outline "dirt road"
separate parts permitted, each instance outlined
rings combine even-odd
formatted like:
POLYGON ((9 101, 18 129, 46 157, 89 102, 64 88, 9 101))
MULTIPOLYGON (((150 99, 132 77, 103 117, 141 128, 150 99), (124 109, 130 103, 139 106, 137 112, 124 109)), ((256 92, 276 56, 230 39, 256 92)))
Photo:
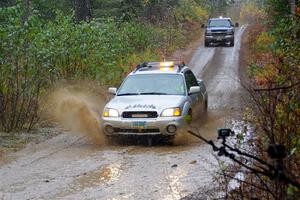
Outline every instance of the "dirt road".
MULTIPOLYGON (((204 199, 215 192, 216 184, 213 180, 218 163, 214 156, 211 148, 190 136, 179 136, 174 146, 158 144, 151 147, 135 142, 129 142, 129 145, 114 144, 102 146, 92 144, 89 140, 84 137, 68 133, 63 133, 43 143, 28 146, 23 150, 6 156, 0 166, 0 199, 8 200, 13 199, 115 199, 180 199, 186 197, 191 197, 199 192, 204 199)), ((205 48, 201 45, 196 51, 189 64, 192 69, 198 77, 204 79, 209 93, 209 109, 208 118, 200 127, 201 134, 209 138, 216 139, 216 129, 222 127, 239 128, 236 122, 240 107, 241 88, 238 81, 239 53, 242 37, 245 27, 241 26, 236 31, 235 47, 215 47, 205 48)))

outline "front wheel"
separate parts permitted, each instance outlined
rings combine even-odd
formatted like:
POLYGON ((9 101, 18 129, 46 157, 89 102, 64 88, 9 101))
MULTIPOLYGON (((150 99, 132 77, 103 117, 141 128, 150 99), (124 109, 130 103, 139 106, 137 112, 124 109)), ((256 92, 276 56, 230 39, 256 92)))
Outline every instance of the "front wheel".
POLYGON ((206 100, 204 104, 204 112, 207 113, 208 107, 208 101, 206 100))
POLYGON ((230 46, 233 47, 234 45, 234 39, 230 41, 230 46))
POLYGON ((193 113, 191 109, 188 111, 188 115, 186 115, 185 119, 188 124, 190 125, 192 123, 193 117, 193 113))
POLYGON ((205 40, 204 46, 207 47, 209 47, 209 42, 205 40))
POLYGON ((170 136, 172 135, 168 136, 162 136, 162 138, 161 138, 164 144, 171 145, 175 144, 174 143, 175 137, 175 135, 170 136))

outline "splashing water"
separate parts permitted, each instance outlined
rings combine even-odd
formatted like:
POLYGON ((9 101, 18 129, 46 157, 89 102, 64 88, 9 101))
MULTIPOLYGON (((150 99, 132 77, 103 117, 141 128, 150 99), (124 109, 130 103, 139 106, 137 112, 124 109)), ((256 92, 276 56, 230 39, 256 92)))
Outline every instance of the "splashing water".
POLYGON ((90 83, 86 85, 84 84, 77 85, 71 84, 73 85, 65 85, 54 88, 52 92, 44 97, 42 102, 43 112, 46 119, 50 121, 59 123, 59 125, 73 133, 79 133, 84 135, 91 139, 94 143, 99 144, 103 144, 105 140, 104 135, 100 129, 100 117, 104 106, 107 99, 107 94, 105 93, 103 88, 96 86, 91 87, 90 83))

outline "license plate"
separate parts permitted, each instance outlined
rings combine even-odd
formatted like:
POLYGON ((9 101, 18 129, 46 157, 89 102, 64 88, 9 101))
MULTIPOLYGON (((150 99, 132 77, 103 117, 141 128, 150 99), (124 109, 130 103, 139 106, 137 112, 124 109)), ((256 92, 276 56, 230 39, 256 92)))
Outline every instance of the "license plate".
POLYGON ((132 122, 132 127, 140 129, 145 129, 147 126, 146 121, 135 121, 137 122, 132 122))

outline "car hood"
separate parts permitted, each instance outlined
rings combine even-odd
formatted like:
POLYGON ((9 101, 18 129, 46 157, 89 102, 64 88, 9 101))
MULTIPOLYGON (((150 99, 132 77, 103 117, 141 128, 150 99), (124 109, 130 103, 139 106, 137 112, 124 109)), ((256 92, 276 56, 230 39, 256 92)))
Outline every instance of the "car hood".
POLYGON ((174 107, 178 107, 182 106, 184 102, 185 96, 169 95, 136 95, 132 96, 115 96, 105 107, 117 109, 121 114, 124 111, 156 111, 160 113, 164 109, 174 107))

